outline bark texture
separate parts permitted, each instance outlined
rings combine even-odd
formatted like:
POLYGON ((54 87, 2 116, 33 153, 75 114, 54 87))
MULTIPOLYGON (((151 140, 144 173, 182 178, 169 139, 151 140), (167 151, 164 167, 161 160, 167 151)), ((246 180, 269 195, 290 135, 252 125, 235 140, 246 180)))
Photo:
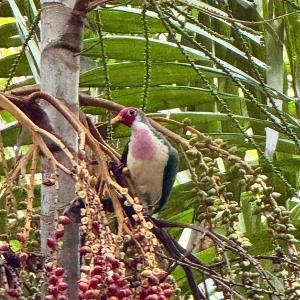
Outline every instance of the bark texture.
MULTIPOLYGON (((79 74, 79 56, 73 56, 80 48, 82 24, 81 15, 72 11, 75 4, 76 0, 62 1, 42 1, 43 8, 41 18, 41 45, 42 49, 41 66, 41 91, 49 94, 64 101, 69 108, 78 115, 79 111, 78 92, 79 74)), ((54 186, 42 186, 42 206, 41 233, 42 253, 49 254, 49 250, 46 243, 48 237, 53 236, 54 228, 54 214, 55 208, 63 207, 72 201, 75 197, 75 183, 71 177, 59 171, 59 189, 57 192, 54 186)), ((58 254, 58 261, 65 268, 66 280, 69 286, 68 299, 78 299, 77 281, 79 277, 79 256, 78 252, 79 242, 79 224, 70 224, 65 227, 65 233, 63 239, 63 245, 61 250, 58 254)), ((44 108, 49 117, 51 125, 55 134, 73 151, 77 153, 78 143, 78 137, 75 131, 57 111, 48 105, 44 104, 44 108)), ((44 178, 46 179, 51 173, 49 162, 44 160, 43 162, 44 178)), ((55 155, 65 166, 71 165, 59 150, 55 155)))

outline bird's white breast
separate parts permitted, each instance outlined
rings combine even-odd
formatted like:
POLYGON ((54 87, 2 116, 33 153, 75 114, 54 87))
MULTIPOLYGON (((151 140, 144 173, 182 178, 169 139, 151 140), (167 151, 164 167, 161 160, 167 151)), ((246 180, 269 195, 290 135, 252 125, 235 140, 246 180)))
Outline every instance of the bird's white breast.
POLYGON ((162 191, 164 170, 168 160, 168 148, 161 140, 157 138, 147 125, 141 122, 134 122, 132 129, 132 134, 129 145, 129 149, 127 159, 127 166, 130 172, 131 177, 136 187, 138 195, 146 208, 153 206, 158 202, 161 197, 162 191))

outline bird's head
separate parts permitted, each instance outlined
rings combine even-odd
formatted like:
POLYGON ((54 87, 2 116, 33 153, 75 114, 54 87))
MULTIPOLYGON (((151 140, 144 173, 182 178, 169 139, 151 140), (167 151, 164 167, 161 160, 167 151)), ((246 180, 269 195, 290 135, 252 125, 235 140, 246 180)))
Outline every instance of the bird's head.
POLYGON ((111 124, 122 123, 127 126, 130 127, 131 127, 133 123, 136 119, 140 117, 141 112, 139 109, 132 107, 125 107, 127 108, 123 108, 111 121, 111 124))

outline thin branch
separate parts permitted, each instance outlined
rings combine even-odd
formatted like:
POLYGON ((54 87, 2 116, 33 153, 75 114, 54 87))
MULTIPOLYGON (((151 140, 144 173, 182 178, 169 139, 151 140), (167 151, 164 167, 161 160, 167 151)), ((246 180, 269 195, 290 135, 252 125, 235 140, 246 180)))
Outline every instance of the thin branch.
POLYGON ((95 0, 97 1, 92 1, 88 6, 87 11, 90 11, 94 9, 99 6, 103 6, 111 2, 113 2, 116 0, 95 0))

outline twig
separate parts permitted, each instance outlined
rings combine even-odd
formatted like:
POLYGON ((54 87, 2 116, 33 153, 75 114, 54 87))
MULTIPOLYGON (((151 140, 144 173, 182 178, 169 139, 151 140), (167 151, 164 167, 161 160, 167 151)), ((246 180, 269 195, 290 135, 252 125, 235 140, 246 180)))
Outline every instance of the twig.
POLYGON ((34 183, 38 158, 38 146, 33 146, 33 152, 31 165, 30 172, 30 179, 28 192, 27 203, 26 214, 24 230, 25 236, 24 249, 26 251, 29 234, 31 228, 32 216, 33 209, 34 193, 34 183))

